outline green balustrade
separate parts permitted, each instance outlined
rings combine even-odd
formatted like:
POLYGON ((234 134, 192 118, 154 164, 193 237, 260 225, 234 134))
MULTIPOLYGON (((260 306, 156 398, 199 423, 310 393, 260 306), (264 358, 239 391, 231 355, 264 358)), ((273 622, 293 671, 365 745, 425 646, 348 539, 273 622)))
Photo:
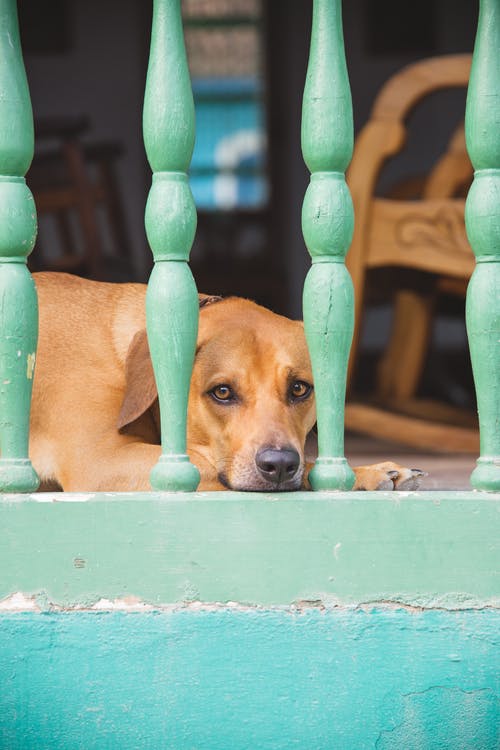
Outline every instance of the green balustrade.
POLYGON ((499 0, 481 0, 478 27, 467 99, 466 118, 466 139, 468 151, 475 170, 474 180, 467 198, 465 216, 468 238, 476 256, 477 264, 469 284, 467 295, 467 326, 477 397, 480 428, 480 457, 471 476, 471 483, 476 489, 500 490, 500 4, 499 0))
POLYGON ((161 416, 162 454, 158 463, 151 472, 150 481, 155 490, 194 491, 199 483, 199 473, 186 454, 186 418, 190 379, 196 345, 198 321, 198 300, 196 287, 187 262, 196 230, 196 210, 186 174, 191 160, 195 137, 194 106, 183 36, 180 0, 154 0, 150 55, 145 94, 143 123, 145 148, 154 177, 146 206, 145 225, 155 264, 148 285, 146 308, 148 338, 158 389, 161 416))
POLYGON ((305 330, 313 369, 317 410, 319 456, 310 474, 312 489, 351 489, 355 476, 344 457, 344 408, 347 365, 353 330, 353 311, 354 303, 352 283, 344 262, 352 237, 354 219, 352 201, 345 179, 345 171, 351 159, 353 147, 353 129, 352 104, 344 51, 341 8, 341 0, 314 0, 310 54, 303 100, 302 129, 302 149, 305 161, 312 174, 303 204, 302 223, 305 241, 312 259, 312 266, 306 278, 303 301, 305 330))
POLYGON ((20 44, 16 2, 12 0, 0 0, 0 455, 0 492, 33 491, 38 487, 39 481, 28 457, 29 420, 38 326, 38 310, 36 290, 31 276, 26 267, 26 259, 34 246, 37 228, 35 203, 24 178, 32 160, 34 149, 34 134, 31 104, 20 44))

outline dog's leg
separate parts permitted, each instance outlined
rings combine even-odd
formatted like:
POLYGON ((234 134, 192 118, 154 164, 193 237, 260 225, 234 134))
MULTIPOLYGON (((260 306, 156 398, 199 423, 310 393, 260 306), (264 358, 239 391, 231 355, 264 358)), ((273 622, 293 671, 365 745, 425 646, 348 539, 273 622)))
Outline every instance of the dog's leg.
MULTIPOLYGON (((151 491, 149 477, 150 471, 157 463, 161 453, 161 446, 137 441, 125 441, 119 439, 98 452, 95 446, 81 446, 77 456, 66 455, 60 459, 60 465, 64 467, 57 479, 65 491, 81 492, 106 491, 151 491)), ((201 474, 200 491, 223 491, 227 489, 216 479, 215 469, 199 454, 194 451, 190 458, 199 469, 201 474)))
MULTIPOLYGON (((399 490, 417 490, 427 473, 419 469, 410 469, 399 465, 393 462, 388 461, 375 464, 353 467, 355 478, 354 490, 384 491, 399 490)), ((307 436, 306 449, 306 461, 305 486, 310 489, 307 477, 317 455, 317 436, 312 432, 307 436)))
MULTIPOLYGON (((357 467, 352 467, 355 475, 355 482, 352 489, 356 491, 383 491, 402 490, 406 491, 418 489, 423 477, 427 476, 427 473, 419 469, 410 469, 391 462, 384 462, 376 464, 357 467)), ((308 479, 308 473, 315 463, 307 461, 304 484, 306 489, 311 489, 308 479)))
POLYGON ((149 479, 150 471, 157 462, 161 453, 161 446, 129 441, 102 447, 80 446, 78 455, 65 455, 59 463, 63 468, 58 479, 64 491, 75 492, 114 491, 147 491, 151 490, 149 479))
POLYGON ((355 479, 354 490, 382 490, 386 491, 397 490, 418 490, 422 479, 427 473, 419 469, 411 469, 404 467, 392 462, 384 462, 382 463, 352 468, 355 474, 355 479))

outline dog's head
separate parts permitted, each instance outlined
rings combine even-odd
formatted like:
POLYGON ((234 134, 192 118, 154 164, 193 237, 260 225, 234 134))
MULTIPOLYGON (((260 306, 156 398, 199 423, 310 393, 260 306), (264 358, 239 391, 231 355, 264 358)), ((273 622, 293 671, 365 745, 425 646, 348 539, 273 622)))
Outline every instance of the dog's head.
MULTIPOLYGON (((303 484, 305 439, 315 422, 314 399, 310 361, 301 322, 289 320, 251 302, 240 298, 229 298, 202 306, 200 314, 198 342, 190 388, 188 414, 188 451, 194 463, 200 468, 203 486, 220 484, 234 490, 267 491, 299 489, 303 484)), ((137 334, 129 351, 127 366, 127 388, 119 421, 121 428, 133 421, 151 406, 156 394, 145 334, 137 334)))

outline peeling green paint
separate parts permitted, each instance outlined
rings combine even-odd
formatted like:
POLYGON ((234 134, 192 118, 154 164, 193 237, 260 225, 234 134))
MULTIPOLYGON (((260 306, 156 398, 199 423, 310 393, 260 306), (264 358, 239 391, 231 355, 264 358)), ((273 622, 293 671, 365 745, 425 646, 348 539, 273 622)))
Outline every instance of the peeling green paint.
POLYGON ((0 281, 0 492, 36 491, 39 480, 28 458, 28 438, 33 369, 28 358, 36 349, 38 330, 38 307, 35 286, 26 266, 26 260, 35 243, 37 227, 35 202, 24 178, 33 157, 34 141, 33 119, 28 87, 21 51, 16 0, 0 0, 0 281))
POLYGON ((189 460, 186 450, 186 423, 189 386, 196 345, 198 325, 198 299, 196 286, 188 264, 189 255, 196 231, 197 214, 187 175, 195 140, 195 123, 194 106, 184 41, 180 0, 154 0, 150 52, 145 94, 143 117, 144 142, 153 177, 145 212, 146 232, 155 262, 149 281, 146 299, 146 313, 148 340, 158 391, 161 421, 162 455, 150 474, 151 486, 157 490, 195 490, 200 480, 199 470, 189 460))
POLYGON ((353 118, 351 97, 343 41, 341 0, 315 0, 313 10, 310 53, 303 98, 301 140, 304 160, 312 175, 304 199, 302 213, 303 236, 313 264, 306 277, 303 294, 304 327, 314 376, 318 434, 318 457, 309 475, 309 480, 314 490, 351 489, 354 483, 354 474, 344 456, 344 408, 347 366, 354 324, 354 296, 352 282, 344 262, 352 237, 354 222, 353 204, 344 173, 351 159, 353 147, 353 118))
POLYGON ((33 378, 34 371, 36 358, 36 354, 34 351, 33 353, 29 353, 27 356, 27 369, 26 376, 28 380, 32 380, 33 378))
POLYGON ((499 604, 500 592, 499 495, 471 491, 460 493, 293 493, 277 495, 234 493, 65 494, 3 495, 0 504, 0 600, 17 592, 37 596, 41 606, 90 606, 103 597, 110 600, 130 596, 154 604, 173 604, 186 601, 227 602, 264 606, 284 606, 302 600, 351 605, 377 601, 396 601, 414 606, 458 608, 499 604))
POLYGON ((471 476, 471 486, 483 490, 500 490, 500 298, 498 291, 500 286, 500 11, 499 0, 482 0, 479 4, 479 18, 468 90, 465 123, 467 148, 474 170, 474 179, 466 200, 465 221, 469 241, 476 256, 476 266, 467 290, 466 315, 467 329, 476 390, 480 432, 480 457, 471 476))

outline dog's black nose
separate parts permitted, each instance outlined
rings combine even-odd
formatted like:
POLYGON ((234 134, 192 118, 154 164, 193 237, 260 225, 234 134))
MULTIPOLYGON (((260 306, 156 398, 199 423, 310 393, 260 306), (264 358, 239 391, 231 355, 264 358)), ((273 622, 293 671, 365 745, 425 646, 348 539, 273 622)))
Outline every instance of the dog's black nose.
POLYGON ((266 479, 276 484, 279 484, 293 478, 299 469, 300 463, 300 456, 296 450, 289 448, 278 449, 270 448, 265 448, 258 451, 255 457, 256 464, 261 475, 266 479))

